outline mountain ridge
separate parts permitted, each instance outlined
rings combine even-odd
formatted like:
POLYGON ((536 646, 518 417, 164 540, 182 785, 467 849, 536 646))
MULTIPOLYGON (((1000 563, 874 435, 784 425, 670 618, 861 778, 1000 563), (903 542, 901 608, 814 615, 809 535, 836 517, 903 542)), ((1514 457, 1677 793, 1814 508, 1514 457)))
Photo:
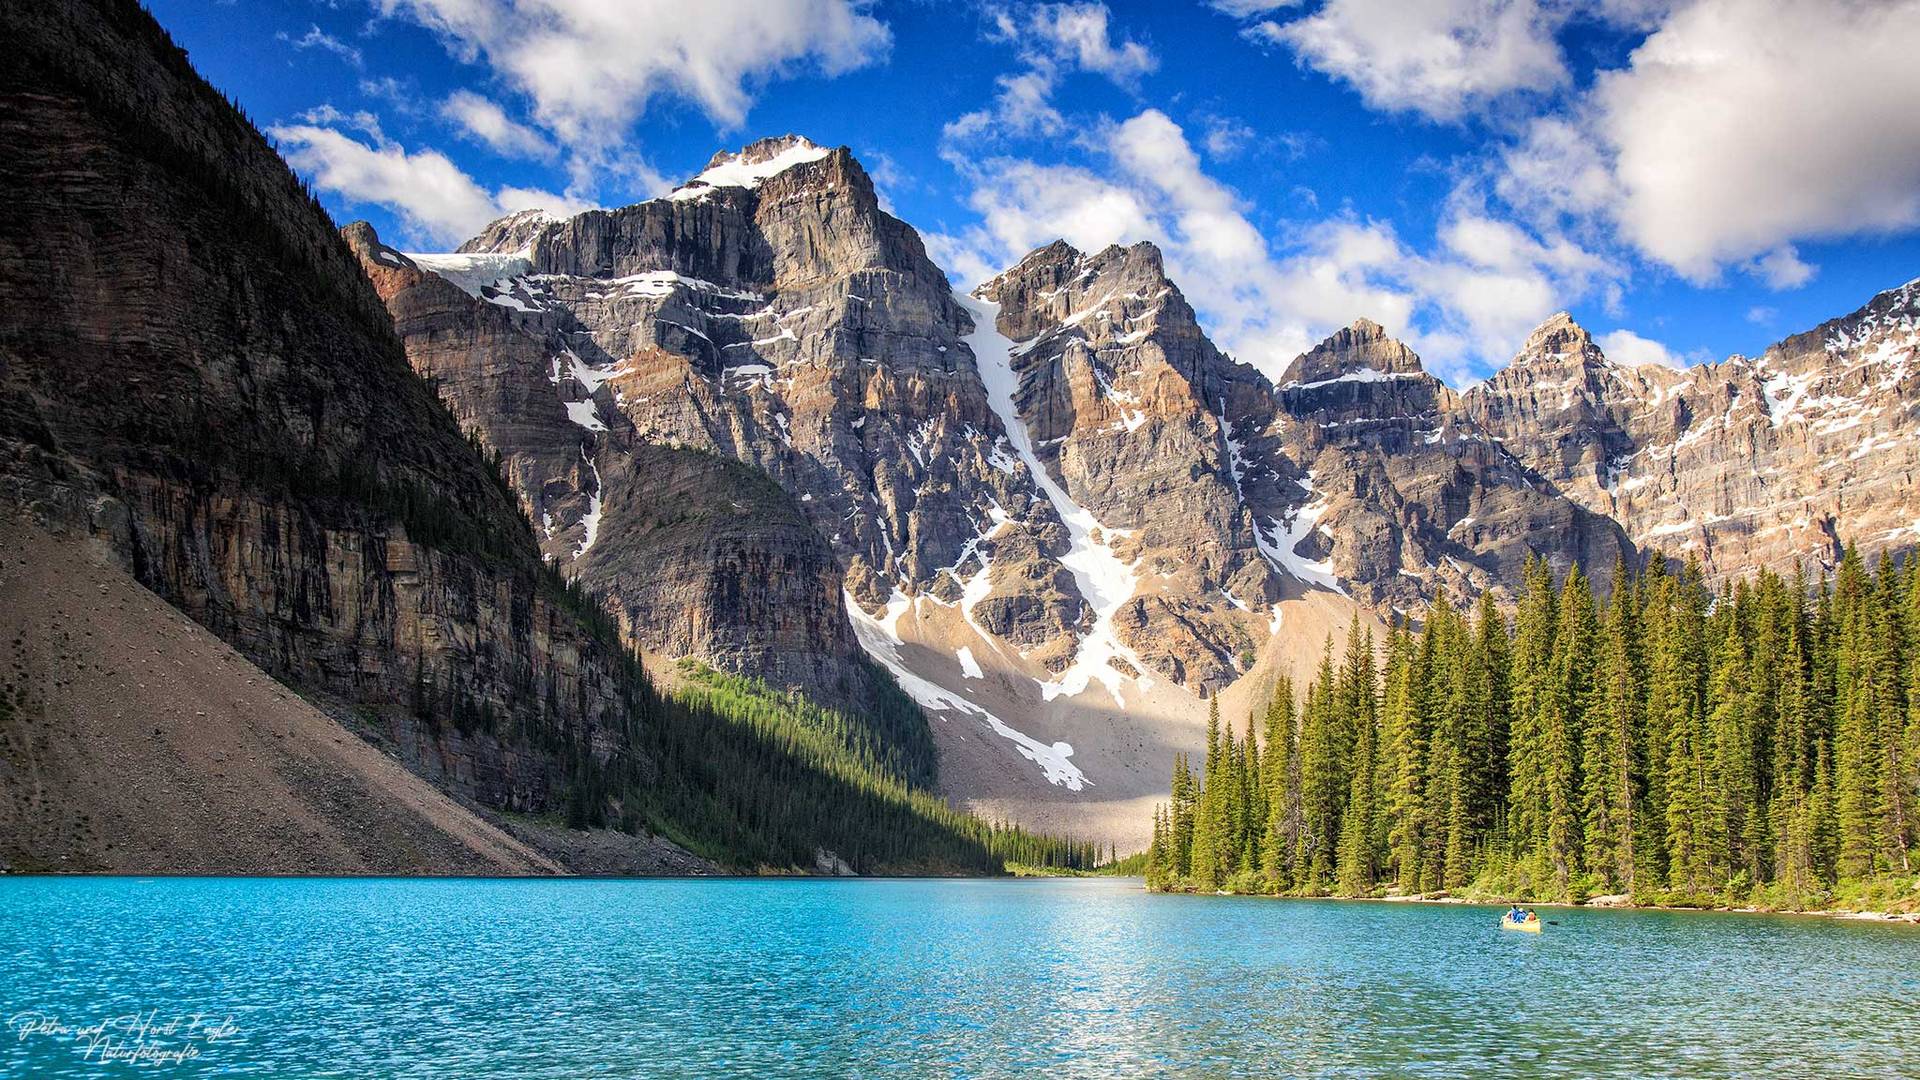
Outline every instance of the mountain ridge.
MULTIPOLYGON (((657 200, 537 226, 523 242, 530 266, 477 291, 523 325, 575 320, 568 349, 589 338, 598 349, 574 391, 592 401, 593 439, 700 446, 765 471, 800 506, 842 570, 854 640, 922 694, 947 760, 967 760, 947 794, 963 804, 1059 820, 1060 761, 1079 762, 1081 807, 1165 783, 1133 776, 1128 739, 1192 744, 1208 696, 1242 697, 1279 673, 1303 674, 1332 624, 1415 615, 1438 594, 1511 596, 1528 556, 1541 555, 1560 575, 1579 562, 1604 590, 1615 566, 1698 556, 1712 580, 1739 567, 1667 525, 1726 477, 1731 445, 1653 478, 1649 452, 1729 401, 1706 367, 1689 372, 1619 365, 1564 311, 1545 320, 1505 369, 1460 392, 1430 375, 1415 352, 1362 316, 1269 378, 1216 348, 1151 242, 1083 252, 1062 240, 1039 246, 968 294, 952 290, 910 226, 884 213, 853 153, 786 135, 715 155, 710 164, 738 184, 686 184, 657 200), (599 217, 681 223, 687 214, 712 214, 728 228, 654 233, 666 247, 628 249, 627 261, 569 253, 601 250, 599 217), (644 304, 612 313, 583 298, 604 284, 556 287, 547 272, 610 283, 722 264, 752 271, 660 284, 644 304), (1034 746, 1071 750, 1043 769, 1034 746), (1289 625, 1287 611, 1306 600, 1313 617, 1289 625)), ((1832 548, 1798 534, 1775 554, 1821 562, 1832 548)), ((514 236, 514 217, 481 234, 514 236)))

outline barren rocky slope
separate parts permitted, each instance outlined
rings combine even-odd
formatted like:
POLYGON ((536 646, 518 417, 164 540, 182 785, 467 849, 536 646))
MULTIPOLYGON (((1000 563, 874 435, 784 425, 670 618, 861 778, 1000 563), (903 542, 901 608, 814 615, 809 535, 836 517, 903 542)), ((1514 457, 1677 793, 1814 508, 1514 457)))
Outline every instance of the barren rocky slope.
POLYGON ((275 680, 111 564, 111 552, 85 541, 59 538, 21 522, 0 521, 0 725, 0 870, 66 872, 519 874, 560 872, 561 866, 462 807, 275 680))
POLYGON ((1908 550, 1920 541, 1920 495, 1915 488, 1915 466, 1920 463, 1920 281, 1875 295, 1863 308, 1772 346, 1756 358, 1736 357, 1679 371, 1657 366, 1628 367, 1608 360, 1583 329, 1562 314, 1541 327, 1509 367, 1465 395, 1469 411, 1519 457, 1582 506, 1618 521, 1637 545, 1674 557, 1697 556, 1714 581, 1734 577, 1764 566, 1785 573, 1832 568, 1844 543, 1856 543, 1867 555, 1908 550))
POLYGON ((508 491, 409 367, 383 307, 330 222, 259 134, 199 78, 143 10, 110 0, 16 6, 9 28, 15 56, 0 77, 0 203, 7 207, 0 271, 0 494, 61 535, 93 538, 141 582, 272 674, 340 712, 366 715, 417 770, 479 805, 538 812, 553 809, 582 770, 645 771, 627 749, 638 685, 618 644, 594 635, 544 568, 508 491))

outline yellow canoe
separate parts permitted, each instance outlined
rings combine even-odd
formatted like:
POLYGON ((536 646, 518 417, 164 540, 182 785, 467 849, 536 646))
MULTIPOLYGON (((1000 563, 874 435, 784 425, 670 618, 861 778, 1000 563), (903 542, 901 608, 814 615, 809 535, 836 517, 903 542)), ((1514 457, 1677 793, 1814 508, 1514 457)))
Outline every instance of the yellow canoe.
POLYGON ((1501 922, 1501 929, 1532 933, 1543 933, 1544 922, 1537 919, 1530 921, 1515 921, 1508 917, 1503 915, 1501 922))

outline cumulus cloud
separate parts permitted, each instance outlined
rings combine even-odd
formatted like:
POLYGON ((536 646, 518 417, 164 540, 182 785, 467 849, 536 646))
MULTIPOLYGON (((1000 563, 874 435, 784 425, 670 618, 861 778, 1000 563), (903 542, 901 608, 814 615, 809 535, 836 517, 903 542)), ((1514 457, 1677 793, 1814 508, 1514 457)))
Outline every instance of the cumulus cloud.
POLYGON ((1284 22, 1266 19, 1246 28, 1248 38, 1290 48, 1302 64, 1352 85, 1370 107, 1385 111, 1411 111, 1442 121, 1457 120, 1474 107, 1509 93, 1553 89, 1569 80, 1565 63, 1555 36, 1565 16, 1561 7, 1532 0, 1431 0, 1410 4, 1397 0, 1330 0, 1314 14, 1284 22))
POLYGON ((1063 76, 1078 70, 1100 74, 1121 85, 1129 85, 1158 66, 1157 57, 1145 46, 1131 39, 1115 41, 1110 23, 1110 12, 1104 3, 1037 3, 1018 9, 1000 9, 990 12, 988 40, 1016 45, 1023 69, 996 78, 997 94, 991 106, 965 114, 944 126, 943 139, 951 145, 989 133, 1018 136, 1059 134, 1067 124, 1051 100, 1063 76))
POLYGON ((1747 264, 1747 270, 1775 291, 1784 291, 1800 287, 1809 281, 1817 274, 1817 267, 1800 260, 1796 247, 1789 244, 1778 247, 1747 264))
POLYGON ((892 39, 888 27, 870 14, 866 0, 704 0, 693 14, 678 0, 628 0, 619 4, 588 0, 373 0, 382 15, 409 19, 434 30, 458 59, 483 63, 532 103, 534 119, 570 148, 622 142, 628 129, 656 97, 670 94, 690 101, 723 127, 742 124, 758 83, 808 70, 834 76, 872 63, 886 55, 892 39))
MULTIPOLYGON (((403 242, 449 246, 476 234, 488 221, 518 210, 539 207, 561 214, 577 213, 590 207, 581 201, 546 191, 506 186, 489 191, 437 150, 424 149, 411 152, 381 135, 376 126, 366 132, 367 141, 325 123, 306 122, 272 127, 268 130, 285 158, 321 191, 333 192, 352 204, 384 206, 399 217, 407 234, 403 242)), ((326 116, 309 116, 324 121, 326 116)))
POLYGON ((1173 280, 1184 285, 1212 336, 1226 349, 1277 377, 1292 359, 1334 329, 1364 315, 1409 338, 1442 376, 1461 380, 1508 356, 1541 318, 1617 272, 1605 261, 1564 240, 1548 241, 1464 207, 1450 208, 1439 246, 1427 254, 1410 250, 1387 224, 1337 217, 1295 225, 1271 238, 1255 225, 1241 196, 1207 173, 1184 130, 1159 110, 1149 109, 1121 123, 1109 123, 1087 137, 1100 154, 1094 166, 1046 164, 1001 156, 970 167, 971 203, 982 224, 959 233, 931 238, 932 253, 963 283, 988 278, 1033 248, 1062 237, 1083 251, 1146 240, 1162 248, 1173 280))
POLYGON ((1041 3, 1029 12, 1025 26, 1029 40, 1042 44, 1054 60, 1073 64, 1082 70, 1103 74, 1121 82, 1151 72, 1157 65, 1157 58, 1143 45, 1130 39, 1117 43, 1110 36, 1110 14, 1105 3, 1041 3))
POLYGON ((1687 366, 1688 359, 1674 352, 1660 342, 1646 338, 1628 329, 1620 329, 1597 336, 1596 342, 1607 357, 1619 363, 1636 366, 1654 364, 1680 369, 1687 366))
POLYGON ((555 147, 537 131, 510 118, 499 104, 474 92, 463 89, 453 93, 441 104, 440 115, 464 135, 485 144, 503 156, 536 159, 551 159, 556 152, 555 147))
MULTIPOLYGON (((1711 280, 1724 265, 1772 250, 1790 239, 1908 227, 1920 222, 1920 89, 1920 0, 1866 3, 1855 0, 1702 0, 1676 12, 1633 53, 1625 69, 1602 74, 1593 93, 1599 136, 1614 154, 1621 196, 1616 215, 1624 235, 1644 251, 1695 281, 1711 280)), ((1787 286, 1807 278, 1789 249, 1763 272, 1769 282, 1787 286)))

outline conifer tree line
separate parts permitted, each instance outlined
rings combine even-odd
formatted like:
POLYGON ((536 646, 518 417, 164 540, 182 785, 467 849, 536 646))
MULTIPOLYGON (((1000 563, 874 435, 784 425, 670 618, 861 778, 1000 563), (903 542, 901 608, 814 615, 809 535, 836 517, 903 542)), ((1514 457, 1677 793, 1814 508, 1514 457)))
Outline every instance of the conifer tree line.
POLYGON ((1440 597, 1418 631, 1396 622, 1379 643, 1355 621, 1337 661, 1331 637, 1304 693, 1283 677, 1237 738, 1212 704, 1204 761, 1175 757, 1170 802, 1156 809, 1146 874, 1152 889, 1348 896, 1437 894, 1546 901, 1625 893, 1634 903, 1819 905, 1839 894, 1904 891, 1920 857, 1920 564, 1884 559, 1873 569, 1850 547, 1831 576, 1816 583, 1766 572, 1711 593, 1692 558, 1677 572, 1655 565, 1638 577, 1617 566, 1613 596, 1601 603, 1578 565, 1557 586, 1546 562, 1529 558, 1511 624, 1489 595, 1468 612, 1440 597))

